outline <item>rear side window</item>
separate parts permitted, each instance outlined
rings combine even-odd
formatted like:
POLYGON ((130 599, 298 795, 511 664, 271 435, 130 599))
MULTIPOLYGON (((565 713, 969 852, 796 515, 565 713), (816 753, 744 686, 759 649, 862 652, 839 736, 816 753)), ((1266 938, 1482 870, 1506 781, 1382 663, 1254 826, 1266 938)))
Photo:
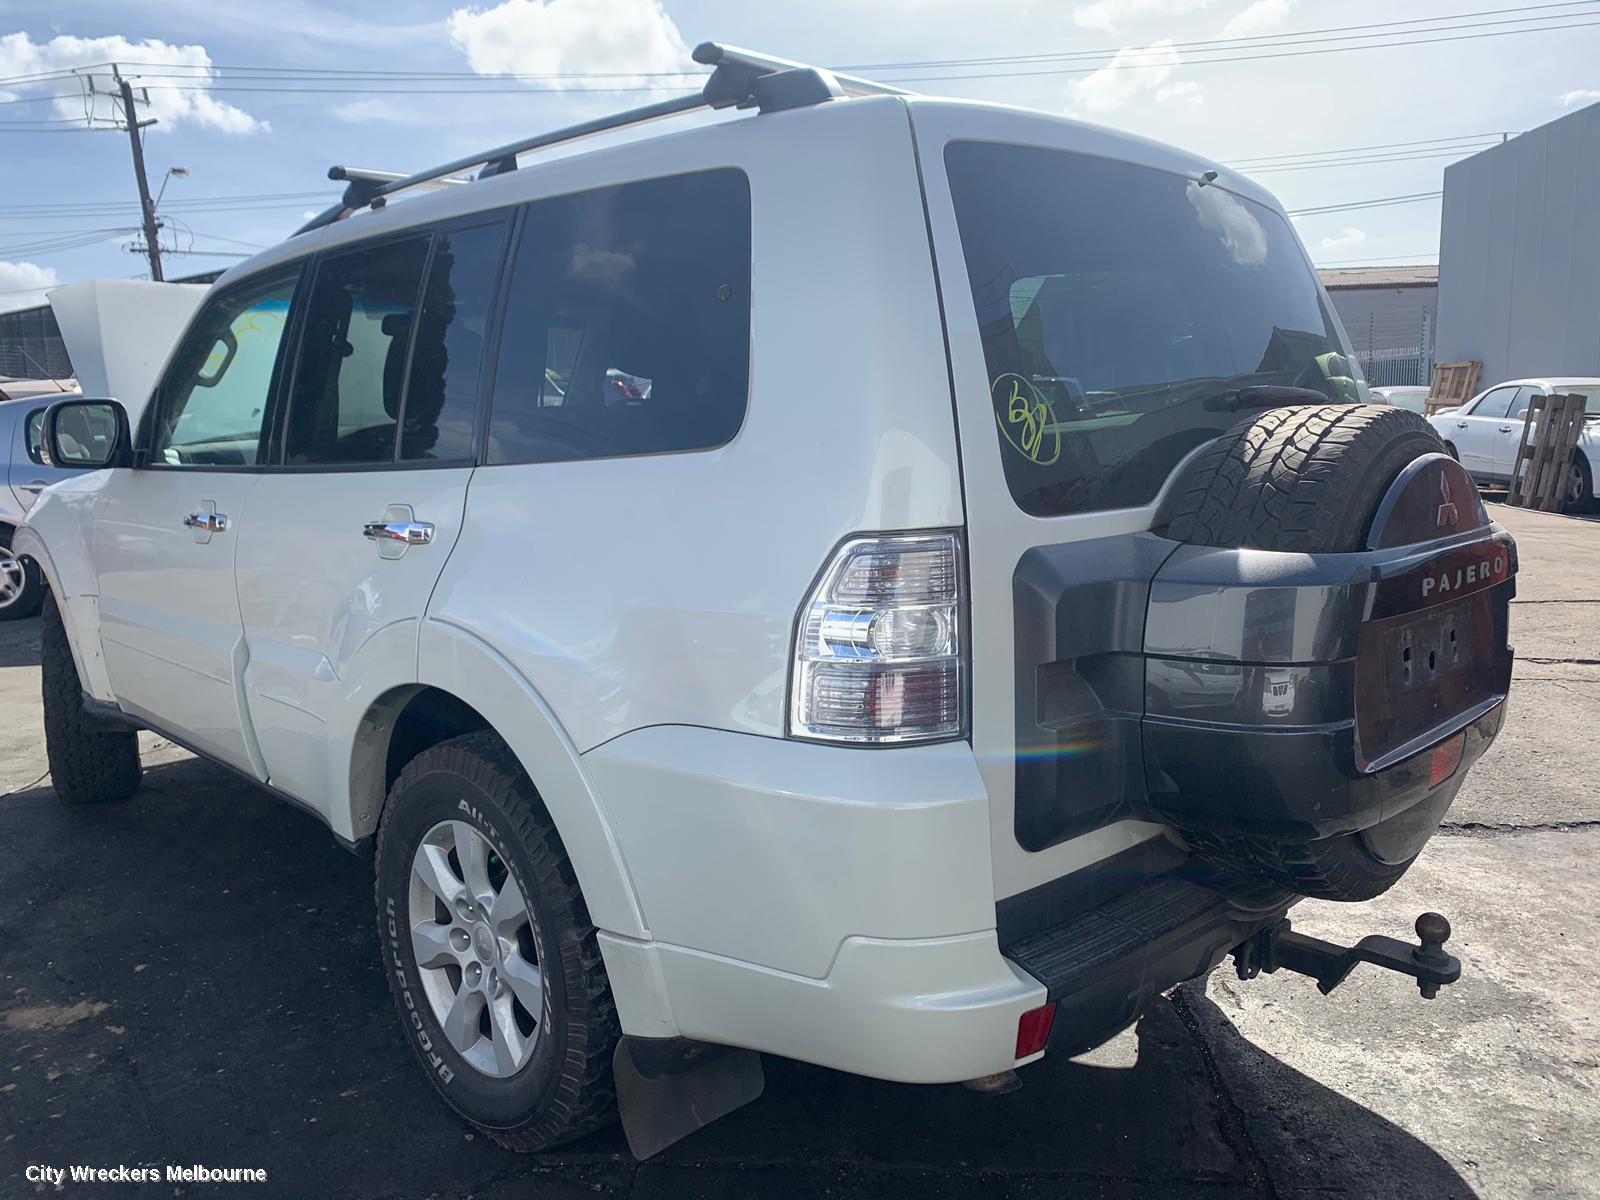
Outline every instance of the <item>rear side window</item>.
POLYGON ((731 441, 743 421, 748 391, 750 306, 750 200, 747 180, 741 171, 724 169, 627 184, 537 202, 529 206, 509 287, 495 375, 487 462, 544 462, 705 449, 731 441))
POLYGON ((1313 389, 1334 402, 1362 400, 1366 391, 1357 366, 1345 356, 1310 266, 1285 218, 1261 205, 1184 176, 1110 159, 1021 146, 955 141, 946 148, 945 161, 987 369, 987 381, 1008 487, 1023 511, 1044 516, 1149 503, 1183 457, 1242 418, 1240 390, 1262 385, 1313 389))
POLYGON ((485 337, 494 290, 500 275, 507 227, 502 223, 439 233, 435 238, 404 398, 400 459, 461 461, 473 456, 480 377, 483 369, 485 337))
POLYGON ((299 364, 289 406, 285 461, 288 465, 381 463, 394 461, 410 337, 430 241, 427 235, 367 247, 325 259, 318 266, 306 313, 299 364))

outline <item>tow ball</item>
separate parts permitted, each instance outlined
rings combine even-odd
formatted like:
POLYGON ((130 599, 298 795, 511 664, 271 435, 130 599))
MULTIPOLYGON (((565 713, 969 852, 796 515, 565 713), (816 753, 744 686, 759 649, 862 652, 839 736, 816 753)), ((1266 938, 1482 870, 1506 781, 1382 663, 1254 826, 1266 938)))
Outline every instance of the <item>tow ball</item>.
POLYGON ((1435 998, 1440 987, 1457 982, 1461 973, 1460 961, 1442 950, 1452 931, 1449 921, 1442 914, 1427 912, 1417 918, 1415 925, 1419 946, 1380 934, 1364 937, 1354 946, 1346 947, 1292 931, 1289 920, 1283 919, 1253 935, 1232 950, 1238 978, 1248 981, 1263 972, 1270 974, 1282 968, 1314 978, 1324 996, 1337 988, 1362 961, 1416 978, 1423 1000, 1435 998))

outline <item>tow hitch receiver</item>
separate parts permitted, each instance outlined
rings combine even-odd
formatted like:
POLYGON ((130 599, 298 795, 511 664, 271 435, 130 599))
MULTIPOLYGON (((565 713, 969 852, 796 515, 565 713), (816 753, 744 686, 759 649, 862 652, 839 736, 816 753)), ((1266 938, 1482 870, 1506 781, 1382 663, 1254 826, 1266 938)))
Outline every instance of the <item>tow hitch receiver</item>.
POLYGON ((1270 974, 1282 968, 1315 978, 1324 996, 1339 986, 1359 963, 1366 962, 1416 978, 1423 999, 1433 999, 1441 986, 1457 982, 1461 973, 1461 962, 1441 948, 1452 932, 1448 920, 1440 914, 1427 911, 1414 923, 1420 946, 1382 935, 1365 936, 1354 947, 1345 947, 1293 931, 1287 918, 1255 934, 1233 950, 1237 975, 1242 980, 1254 979, 1261 971, 1270 974))

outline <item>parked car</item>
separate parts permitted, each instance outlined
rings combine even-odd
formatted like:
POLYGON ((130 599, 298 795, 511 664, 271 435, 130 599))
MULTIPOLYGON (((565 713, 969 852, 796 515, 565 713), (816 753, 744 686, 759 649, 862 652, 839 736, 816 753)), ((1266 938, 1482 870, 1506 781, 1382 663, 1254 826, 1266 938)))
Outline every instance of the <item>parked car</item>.
POLYGON ((1487 388, 1461 407, 1436 413, 1428 421, 1446 444, 1448 450, 1480 484, 1503 487, 1509 485, 1531 398, 1537 395, 1578 393, 1586 396, 1586 418, 1567 483, 1565 509, 1584 513, 1595 508, 1594 471, 1600 460, 1600 377, 1554 377, 1512 380, 1487 388))
POLYGON ((1395 386, 1391 387, 1371 387, 1370 392, 1374 403, 1391 404, 1419 414, 1424 413, 1426 400, 1430 389, 1425 386, 1395 386))
POLYGON ((1420 853, 1504 712, 1514 548, 1422 418, 1366 403, 1339 325, 1282 207, 1251 180, 1157 143, 1039 113, 924 97, 712 44, 695 55, 716 68, 702 92, 598 123, 612 128, 706 106, 749 110, 740 118, 543 161, 518 154, 598 129, 594 121, 400 180, 352 173, 344 202, 220 280, 198 310, 136 424, 114 400, 61 401, 43 424, 50 457, 96 471, 45 493, 17 537, 49 582, 42 637, 46 738, 55 791, 68 804, 127 800, 141 781, 136 728, 153 729, 313 812, 375 863, 378 936, 399 1019, 431 1082, 456 1111, 507 1147, 541 1150, 619 1115, 642 1156, 758 1095, 765 1052, 888 1080, 1004 1088, 1016 1067, 1089 1049, 1129 1025, 1154 996, 1234 955, 1242 977, 1284 966, 1335 987, 1359 958, 1418 978, 1425 997, 1460 974, 1441 916, 1419 919, 1420 946, 1369 937, 1354 951, 1290 933, 1285 915, 1302 895, 1361 900, 1390 888, 1420 853), (109 445, 68 437, 77 414, 113 424, 109 445), (404 193, 466 172, 477 180, 409 198, 404 193))
POLYGON ((13 534, 45 486, 80 472, 45 464, 39 451, 44 414, 52 401, 70 393, 58 388, 46 394, 34 393, 0 401, 0 621, 11 621, 37 615, 46 589, 33 562, 20 559, 12 551, 13 534))

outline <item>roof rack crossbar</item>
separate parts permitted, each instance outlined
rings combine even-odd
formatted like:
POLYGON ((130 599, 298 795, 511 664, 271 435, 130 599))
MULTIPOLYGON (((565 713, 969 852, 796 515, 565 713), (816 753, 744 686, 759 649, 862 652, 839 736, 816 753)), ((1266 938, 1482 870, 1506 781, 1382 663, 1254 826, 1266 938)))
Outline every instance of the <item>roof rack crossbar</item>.
POLYGON ((714 67, 701 90, 677 98, 642 106, 512 142, 410 175, 338 166, 329 169, 329 178, 347 182, 342 199, 298 228, 296 235, 330 225, 365 207, 381 207, 388 195, 414 188, 431 188, 473 182, 461 174, 478 168, 477 179, 516 170, 518 156, 524 153, 705 108, 758 107, 764 111, 811 104, 846 95, 909 95, 905 90, 738 48, 706 41, 693 50, 694 61, 714 67))

